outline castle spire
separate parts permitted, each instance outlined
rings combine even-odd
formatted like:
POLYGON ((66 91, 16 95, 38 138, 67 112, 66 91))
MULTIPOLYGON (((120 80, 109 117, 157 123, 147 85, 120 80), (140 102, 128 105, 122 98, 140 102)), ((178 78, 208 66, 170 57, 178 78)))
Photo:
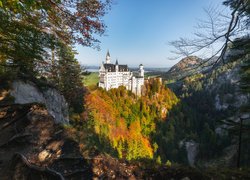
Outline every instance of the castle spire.
POLYGON ((115 69, 117 73, 119 70, 118 60, 116 58, 115 69))
POLYGON ((111 60, 109 50, 107 52, 106 59, 106 63, 109 64, 111 63, 111 60))

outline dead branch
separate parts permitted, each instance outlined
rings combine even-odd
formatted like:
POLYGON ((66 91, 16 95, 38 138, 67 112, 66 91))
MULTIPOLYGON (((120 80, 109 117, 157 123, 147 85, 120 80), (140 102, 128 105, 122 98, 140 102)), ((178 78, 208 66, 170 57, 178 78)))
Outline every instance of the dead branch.
MULTIPOLYGON (((208 21, 203 21, 198 24, 197 28, 199 28, 198 32, 194 33, 197 38, 192 40, 181 38, 179 40, 171 42, 170 43, 176 50, 174 53, 178 55, 187 56, 193 55, 202 51, 206 49, 211 49, 211 46, 223 40, 223 43, 219 49, 216 53, 217 55, 220 54, 216 61, 212 64, 216 64, 221 61, 225 64, 225 60, 224 58, 226 53, 228 49, 229 43, 232 42, 231 38, 241 31, 238 26, 240 26, 240 17, 245 12, 240 9, 246 6, 242 0, 238 0, 233 11, 231 12, 229 21, 228 21, 228 16, 223 15, 220 13, 216 13, 216 10, 210 9, 205 11, 208 16, 208 21), (215 17, 214 14, 215 14, 220 17, 215 17)), ((214 53, 212 56, 215 57, 214 53)), ((209 58, 210 60, 213 58, 209 58)), ((206 61, 204 64, 208 62, 206 61)))

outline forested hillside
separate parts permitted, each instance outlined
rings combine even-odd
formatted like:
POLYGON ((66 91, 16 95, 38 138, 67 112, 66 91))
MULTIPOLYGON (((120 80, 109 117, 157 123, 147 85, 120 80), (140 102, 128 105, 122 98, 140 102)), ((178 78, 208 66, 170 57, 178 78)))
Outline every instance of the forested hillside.
POLYGON ((134 94, 122 87, 108 91, 100 89, 95 90, 86 95, 85 100, 85 107, 88 114, 87 121, 92 124, 92 127, 94 131, 99 137, 98 141, 102 146, 104 150, 108 150, 107 144, 112 148, 111 152, 119 158, 125 158, 129 160, 136 159, 152 159, 157 157, 157 153, 158 145, 152 138, 157 131, 157 122, 163 121, 167 121, 167 115, 178 102, 177 98, 171 90, 167 88, 157 79, 150 79, 148 83, 146 83, 142 97, 136 97, 134 94))
MULTIPOLYGON (((177 153, 176 158, 185 157, 183 154, 183 149, 178 149, 181 143, 188 141, 196 142, 197 148, 196 161, 197 165, 214 166, 219 165, 236 166, 238 154, 238 146, 239 126, 235 125, 232 131, 232 124, 227 122, 236 122, 243 116, 248 116, 241 111, 241 108, 249 104, 249 94, 245 93, 240 90, 240 76, 241 68, 245 61, 244 59, 240 59, 233 57, 225 64, 203 72, 195 73, 176 82, 168 85, 177 95, 180 99, 179 107, 174 112, 170 114, 173 118, 169 125, 172 132, 171 134, 173 138, 173 146, 177 153)), ((244 166, 248 166, 250 161, 248 155, 250 150, 248 141, 249 137, 247 132, 243 131, 242 138, 242 148, 241 152, 242 156, 241 163, 244 166)), ((243 123, 248 127, 248 120, 243 123)), ((186 162, 185 158, 180 161, 186 162)), ((174 154, 170 157, 175 158, 174 154)))

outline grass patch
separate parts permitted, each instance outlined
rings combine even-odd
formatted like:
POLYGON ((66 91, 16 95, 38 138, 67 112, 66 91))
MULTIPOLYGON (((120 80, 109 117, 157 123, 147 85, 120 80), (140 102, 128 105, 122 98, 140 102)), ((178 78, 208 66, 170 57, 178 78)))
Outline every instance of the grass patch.
POLYGON ((99 80, 99 76, 98 78, 99 73, 97 72, 92 72, 88 75, 84 76, 84 80, 83 81, 85 86, 96 86, 99 80))
POLYGON ((171 84, 176 82, 176 80, 172 79, 173 80, 169 80, 165 81, 165 84, 171 84))

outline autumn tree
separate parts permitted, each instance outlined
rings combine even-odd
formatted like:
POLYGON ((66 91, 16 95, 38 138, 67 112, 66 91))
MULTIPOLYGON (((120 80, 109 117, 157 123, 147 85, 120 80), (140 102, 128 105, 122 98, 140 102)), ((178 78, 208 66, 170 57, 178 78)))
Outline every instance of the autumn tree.
MULTIPOLYGON (((152 160, 156 158, 158 146, 151 138, 156 133, 156 123, 159 121, 164 121, 166 117, 166 113, 162 114, 162 109, 169 110, 175 105, 177 104, 178 100, 174 93, 156 79, 153 79, 144 85, 152 88, 146 89, 144 95, 136 98, 134 94, 129 91, 124 87, 120 87, 116 89, 112 89, 108 91, 99 88, 87 94, 85 98, 86 104, 86 110, 90 116, 88 120, 92 121, 93 128, 96 134, 100 137, 98 143, 101 143, 101 147, 106 147, 108 142, 116 153, 114 154, 120 158, 124 158, 128 160, 134 160, 147 159, 152 160), (151 87, 156 86, 155 89, 151 87)), ((107 152, 111 153, 114 151, 109 151, 107 152)))
POLYGON ((74 56, 73 45, 77 43, 84 46, 88 46, 98 48, 99 42, 95 35, 102 35, 105 31, 105 25, 102 18, 110 7, 112 0, 31 0, 27 1, 19 0, 0 0, 0 73, 10 74, 19 75, 31 78, 44 78, 62 91, 70 105, 75 111, 80 112, 83 107, 82 103, 83 97, 82 90, 81 68, 74 56))
POLYGON ((21 72, 34 72, 36 63, 46 61, 55 47, 59 41, 69 45, 76 43, 86 46, 98 47, 98 41, 95 37, 95 34, 102 35, 105 30, 105 26, 101 18, 105 15, 106 10, 110 7, 110 0, 103 1, 99 0, 74 0, 70 1, 66 0, 33 0, 27 1, 15 0, 11 1, 7 0, 0 0, 0 43, 1 65, 15 67, 19 68, 21 72))

